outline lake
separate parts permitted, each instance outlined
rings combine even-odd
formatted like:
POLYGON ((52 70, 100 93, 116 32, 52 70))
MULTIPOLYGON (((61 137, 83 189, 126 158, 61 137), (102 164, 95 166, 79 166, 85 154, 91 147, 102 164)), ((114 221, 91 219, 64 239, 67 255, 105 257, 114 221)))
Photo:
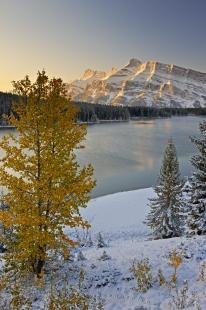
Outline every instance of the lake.
MULTIPOLYGON (((177 117, 134 121, 118 123, 112 123, 100 124, 88 126, 88 131, 85 143, 85 148, 79 150, 77 156, 81 164, 91 163, 94 168, 94 175, 97 181, 97 185, 92 193, 92 197, 96 197, 121 191, 125 191, 154 186, 157 180, 164 149, 169 138, 172 137, 176 145, 182 176, 190 176, 193 170, 190 161, 191 157, 195 152, 195 148, 188 137, 192 136, 199 135, 198 127, 200 122, 204 120, 204 117, 187 116, 185 117, 177 117)), ((0 132, 0 137, 11 131, 2 129, 0 132)))
POLYGON ((158 175, 165 146, 169 138, 172 137, 176 145, 182 176, 190 176, 193 170, 190 163, 191 156, 195 153, 195 148, 189 138, 190 136, 199 135, 198 127, 200 122, 206 118, 203 117, 188 116, 184 117, 176 117, 161 119, 143 120, 118 123, 113 123, 88 126, 87 139, 85 143, 85 149, 81 149, 77 155, 82 165, 83 164, 90 162, 94 168, 97 185, 92 194, 92 197, 123 191, 131 190, 148 187, 155 185, 158 175))

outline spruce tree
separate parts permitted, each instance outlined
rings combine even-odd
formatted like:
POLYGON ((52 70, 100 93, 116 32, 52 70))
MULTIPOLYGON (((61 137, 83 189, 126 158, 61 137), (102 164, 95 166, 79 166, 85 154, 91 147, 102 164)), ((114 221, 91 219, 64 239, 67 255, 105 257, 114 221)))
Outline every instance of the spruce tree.
POLYGON ((199 126, 201 137, 199 138, 193 138, 191 139, 197 148, 200 154, 193 156, 191 161, 196 171, 193 173, 191 184, 191 191, 189 197, 190 197, 187 205, 188 209, 187 228, 187 232, 191 235, 199 234, 198 235, 206 234, 206 121, 203 121, 199 126))
POLYGON ((106 245, 104 241, 101 233, 99 232, 97 236, 97 248, 101 248, 106 247, 106 245))
POLYGON ((182 191, 183 183, 180 178, 179 165, 177 157, 175 145, 173 143, 172 139, 170 139, 166 147, 164 154, 163 162, 160 171, 159 179, 158 184, 154 189, 156 197, 150 200, 150 211, 147 218, 147 224, 152 230, 155 238, 169 238, 179 236, 182 234, 183 227, 184 221, 184 216, 183 212, 184 206, 182 196, 182 191))
POLYGON ((38 277, 42 276, 43 269, 45 262, 48 258, 48 253, 54 251, 65 255, 70 247, 74 246, 74 240, 64 233, 64 226, 73 228, 79 226, 88 228, 90 224, 80 215, 80 208, 85 207, 90 197, 90 192, 96 183, 92 180, 93 170, 91 166, 80 167, 76 159, 75 151, 80 145, 86 134, 86 127, 76 123, 77 110, 66 96, 65 86, 61 79, 57 78, 49 79, 43 70, 39 73, 36 80, 33 84, 28 76, 24 79, 14 83, 14 90, 19 96, 19 102, 12 108, 13 112, 9 118, 9 123, 17 128, 18 135, 7 135, 1 140, 0 147, 4 154, 0 161, 0 183, 6 190, 3 196, 4 204, 9 207, 0 212, 0 220, 6 228, 13 227, 13 240, 5 240, 8 251, 5 259, 10 268, 16 271, 33 271, 38 277))

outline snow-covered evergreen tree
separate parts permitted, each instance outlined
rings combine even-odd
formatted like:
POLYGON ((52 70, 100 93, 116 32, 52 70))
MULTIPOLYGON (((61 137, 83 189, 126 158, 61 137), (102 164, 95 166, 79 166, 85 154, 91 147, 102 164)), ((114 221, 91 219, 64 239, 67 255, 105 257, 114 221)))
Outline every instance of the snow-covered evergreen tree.
POLYGON ((77 261, 85 261, 86 259, 83 253, 81 252, 83 251, 79 251, 77 255, 77 261))
POLYGON ((97 236, 97 248, 102 248, 106 247, 106 245, 104 241, 101 233, 99 232, 97 236))
POLYGON ((102 254, 99 258, 99 260, 103 260, 104 261, 109 260, 112 258, 107 254, 108 253, 104 250, 102 254))
POLYGON ((183 183, 180 177, 179 166, 175 145, 173 143, 172 139, 170 139, 166 147, 164 154, 163 162, 160 171, 159 179, 158 184, 154 189, 156 197, 150 200, 150 211, 146 221, 148 226, 152 229, 155 238, 167 238, 179 236, 183 233, 184 219, 184 204, 182 195, 182 191, 183 183))
POLYGON ((192 177, 190 198, 188 202, 188 207, 187 230, 190 235, 199 234, 197 235, 206 234, 206 120, 199 124, 199 129, 201 134, 201 138, 193 138, 191 139, 197 148, 199 152, 197 155, 193 156, 191 161, 193 166, 194 166, 195 170, 192 177))
POLYGON ((86 242, 86 247, 92 247, 93 245, 93 243, 92 238, 90 233, 86 242))

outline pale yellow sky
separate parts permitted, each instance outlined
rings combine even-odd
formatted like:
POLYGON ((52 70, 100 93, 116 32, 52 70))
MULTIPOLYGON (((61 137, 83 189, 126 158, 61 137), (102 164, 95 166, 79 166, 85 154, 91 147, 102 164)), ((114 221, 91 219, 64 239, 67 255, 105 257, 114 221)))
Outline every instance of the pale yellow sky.
POLYGON ((45 69, 49 76, 59 76, 66 82, 72 79, 80 77, 85 69, 108 70, 114 67, 118 67, 128 62, 130 58, 137 58, 143 60, 155 59, 165 63, 174 64, 206 72, 206 64, 205 60, 206 50, 206 41, 205 37, 206 21, 205 17, 206 5, 206 0, 189 1, 185 0, 175 0, 171 1, 159 0, 126 0, 86 0, 0 0, 0 91, 12 90, 11 81, 21 79, 27 74, 33 79, 38 70, 45 69))

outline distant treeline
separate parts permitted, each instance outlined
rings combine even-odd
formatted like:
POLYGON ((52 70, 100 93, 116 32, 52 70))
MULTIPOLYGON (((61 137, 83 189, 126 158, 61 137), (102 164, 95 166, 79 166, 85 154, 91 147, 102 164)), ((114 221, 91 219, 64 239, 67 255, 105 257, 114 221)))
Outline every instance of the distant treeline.
POLYGON ((18 96, 14 94, 10 93, 0 92, 0 124, 3 125, 5 124, 5 120, 3 119, 3 115, 9 115, 11 111, 11 107, 13 102, 17 101, 18 96))
POLYGON ((77 117, 78 121, 85 122, 95 122, 107 120, 126 120, 144 117, 169 117, 174 116, 195 115, 206 115, 206 108, 162 108, 139 106, 133 106, 135 107, 129 106, 125 107, 119 106, 112 106, 108 105, 94 104, 82 102, 75 103, 79 108, 79 112, 77 117))
POLYGON ((96 122, 99 120, 129 120, 130 116, 129 111, 126 107, 118 106, 104 105, 87 103, 83 103, 77 102, 79 103, 74 103, 79 107, 79 111, 77 117, 78 121, 85 122, 96 122))
MULTIPOLYGON (((121 121, 126 121, 130 119, 145 117, 166 117, 188 115, 206 115, 206 108, 162 108, 139 106, 129 107, 105 105, 97 104, 82 102, 75 102, 79 109, 77 116, 77 121, 82 122, 88 122, 109 121, 114 121, 112 120, 121 121)), ((6 125, 4 120, 3 115, 9 115, 11 111, 12 103, 18 101, 18 96, 12 93, 8 93, 0 92, 0 125, 6 125)))

